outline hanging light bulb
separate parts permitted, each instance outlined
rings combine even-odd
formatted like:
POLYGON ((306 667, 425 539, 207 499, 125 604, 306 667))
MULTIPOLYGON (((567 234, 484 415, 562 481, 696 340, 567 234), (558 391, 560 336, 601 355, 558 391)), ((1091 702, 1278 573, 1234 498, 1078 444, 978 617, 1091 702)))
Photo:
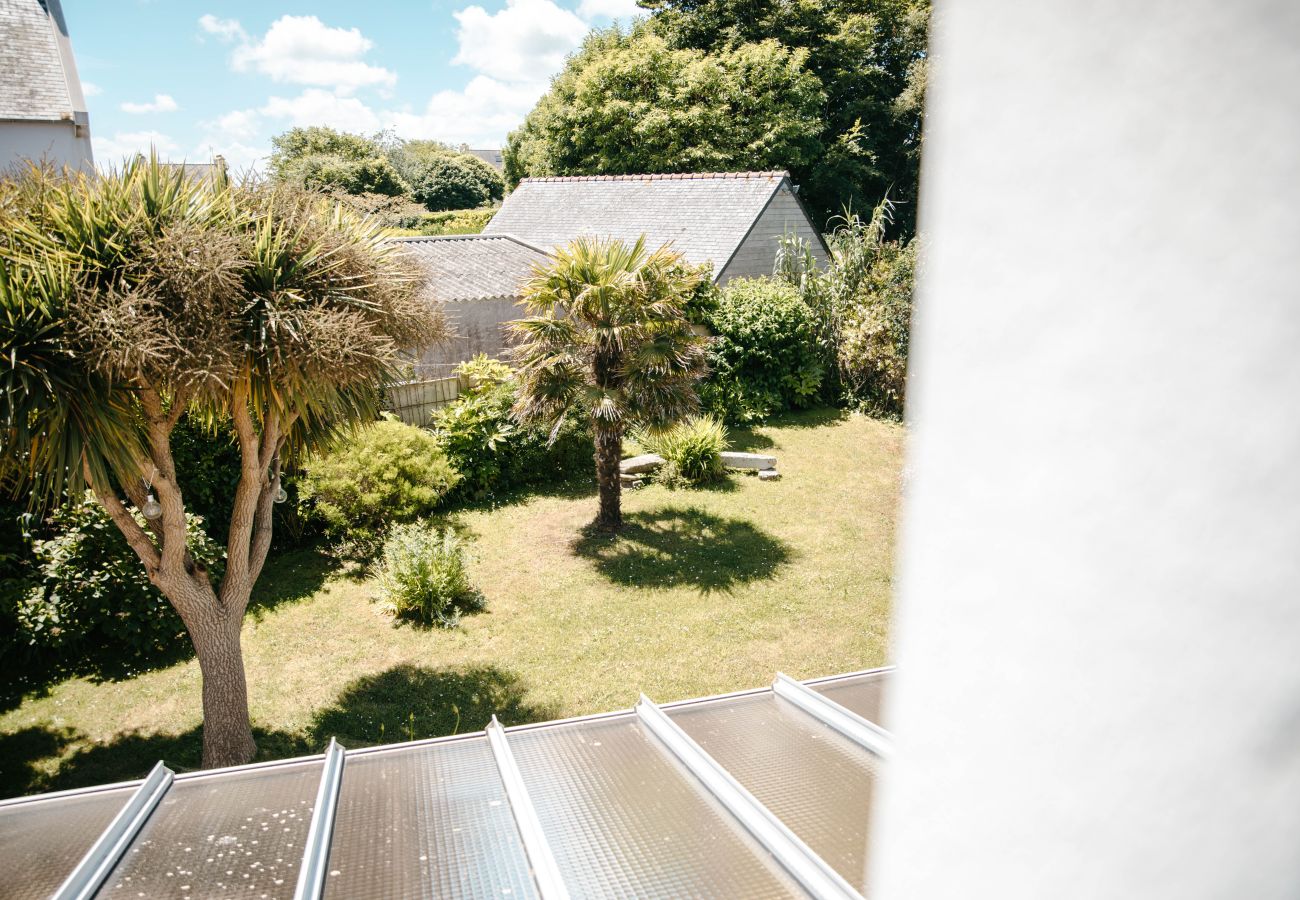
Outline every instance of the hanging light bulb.
POLYGON ((144 504, 141 508, 142 513, 146 519, 151 520, 156 519, 161 516, 162 510, 160 504, 152 493, 149 493, 144 504))
POLYGON ((274 501, 276 504, 285 503, 288 498, 287 492, 283 486, 278 488, 274 501))

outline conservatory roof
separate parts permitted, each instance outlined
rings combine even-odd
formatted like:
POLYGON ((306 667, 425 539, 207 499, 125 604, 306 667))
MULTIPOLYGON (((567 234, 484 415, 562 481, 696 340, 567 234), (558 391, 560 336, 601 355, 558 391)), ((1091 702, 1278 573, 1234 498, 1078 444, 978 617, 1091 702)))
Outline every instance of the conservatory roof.
POLYGON ((658 706, 644 697, 634 710, 504 729, 494 722, 482 733, 346 751, 332 743, 325 755, 173 776, 161 763, 142 781, 0 802, 0 857, 6 897, 374 897, 385 896, 555 898, 590 896, 683 897, 862 897, 868 870, 868 813, 877 774, 892 745, 880 722, 881 693, 891 670, 881 669, 800 683, 780 675, 770 688, 658 706))

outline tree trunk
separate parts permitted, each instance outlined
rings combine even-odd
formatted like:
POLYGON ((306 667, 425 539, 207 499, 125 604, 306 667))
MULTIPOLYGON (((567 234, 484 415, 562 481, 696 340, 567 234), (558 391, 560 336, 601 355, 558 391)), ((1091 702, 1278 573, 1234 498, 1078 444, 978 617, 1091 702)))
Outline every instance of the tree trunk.
POLYGON ((191 614, 183 616, 198 658, 202 677, 203 737, 202 748, 202 767, 209 768, 239 765, 251 761, 256 751, 248 709, 247 687, 241 645, 243 605, 220 603, 203 575, 181 589, 186 593, 207 593, 206 597, 190 596, 178 603, 172 598, 177 609, 184 608, 191 614))
POLYGON ((595 458, 599 495, 599 509, 596 525, 601 528, 612 530, 620 528, 622 524, 621 509, 621 492, 620 465, 622 453, 622 435, 619 429, 597 426, 595 430, 595 458))

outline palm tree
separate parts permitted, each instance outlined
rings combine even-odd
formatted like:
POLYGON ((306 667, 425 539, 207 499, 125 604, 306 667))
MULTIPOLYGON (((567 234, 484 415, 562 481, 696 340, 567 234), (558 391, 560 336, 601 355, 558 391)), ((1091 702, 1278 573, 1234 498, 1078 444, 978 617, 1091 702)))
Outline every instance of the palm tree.
POLYGON ((122 171, 94 177, 33 171, 0 185, 0 479, 18 478, 47 502, 88 486, 180 616, 194 645, 202 676, 204 766, 246 763, 254 753, 240 640, 243 616, 272 542, 272 504, 279 493, 282 457, 328 440, 340 425, 376 418, 379 389, 397 368, 399 347, 418 348, 440 337, 444 322, 420 297, 417 275, 374 226, 304 194, 229 184, 223 177, 197 182, 150 159, 129 163, 122 171), (212 577, 187 546, 184 470, 176 467, 170 436, 182 416, 198 417, 235 433, 241 457, 222 578, 212 577))
POLYGON ((618 241, 581 238, 557 252, 551 264, 536 269, 524 288, 524 301, 532 317, 511 323, 516 342, 513 357, 519 369, 519 390, 514 412, 520 420, 550 423, 554 435, 567 414, 589 417, 593 432, 599 499, 597 526, 611 530, 621 526, 620 467, 623 437, 630 427, 664 427, 698 409, 695 385, 705 368, 704 344, 684 317, 683 307, 702 277, 666 246, 648 253, 644 236, 631 245, 618 241))

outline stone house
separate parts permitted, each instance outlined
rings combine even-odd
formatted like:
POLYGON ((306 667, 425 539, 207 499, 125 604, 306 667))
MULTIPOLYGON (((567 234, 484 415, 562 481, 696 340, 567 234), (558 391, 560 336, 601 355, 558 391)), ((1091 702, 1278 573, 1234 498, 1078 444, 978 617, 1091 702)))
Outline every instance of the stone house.
POLYGON ((93 166, 88 113, 59 0, 0 0, 0 123, 0 171, 20 164, 27 159, 88 170, 93 166))

